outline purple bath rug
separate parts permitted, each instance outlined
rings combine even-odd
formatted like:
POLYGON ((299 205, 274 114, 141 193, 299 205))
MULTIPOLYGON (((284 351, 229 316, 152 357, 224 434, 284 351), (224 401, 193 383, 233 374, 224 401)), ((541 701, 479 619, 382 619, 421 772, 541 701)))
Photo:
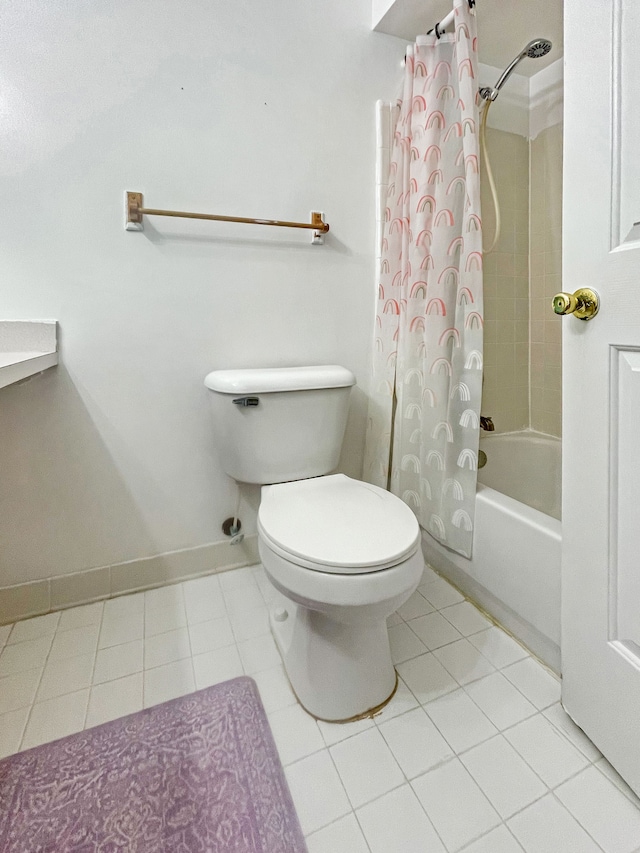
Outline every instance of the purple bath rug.
POLYGON ((240 677, 12 756, 0 762, 0 852, 5 853, 203 853, 303 853, 307 850, 256 684, 250 677, 240 677))

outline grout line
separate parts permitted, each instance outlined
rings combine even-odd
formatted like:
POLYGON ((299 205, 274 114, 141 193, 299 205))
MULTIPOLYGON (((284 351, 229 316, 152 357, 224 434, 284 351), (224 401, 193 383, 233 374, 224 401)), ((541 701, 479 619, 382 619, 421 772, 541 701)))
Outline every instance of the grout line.
POLYGON ((587 829, 573 812, 568 809, 556 795, 554 789, 551 794, 559 806, 572 817, 575 822, 583 829, 586 834, 593 842, 599 850, 603 851, 603 853, 611 853, 611 851, 606 851, 593 837, 587 829))
POLYGON ((33 698, 30 704, 29 711, 20 742, 18 751, 22 751, 25 735, 32 717, 34 707, 37 703, 37 697, 45 669, 50 657, 55 635, 55 633, 51 638, 51 642, 43 665, 40 671, 40 676, 33 694, 33 698))

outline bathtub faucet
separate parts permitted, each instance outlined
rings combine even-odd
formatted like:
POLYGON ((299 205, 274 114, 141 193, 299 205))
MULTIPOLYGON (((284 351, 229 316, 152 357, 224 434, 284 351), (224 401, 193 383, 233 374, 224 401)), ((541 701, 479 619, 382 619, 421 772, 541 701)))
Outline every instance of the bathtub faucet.
POLYGON ((482 430, 489 431, 494 431, 495 427, 493 422, 492 417, 482 416, 480 418, 480 426, 482 430))

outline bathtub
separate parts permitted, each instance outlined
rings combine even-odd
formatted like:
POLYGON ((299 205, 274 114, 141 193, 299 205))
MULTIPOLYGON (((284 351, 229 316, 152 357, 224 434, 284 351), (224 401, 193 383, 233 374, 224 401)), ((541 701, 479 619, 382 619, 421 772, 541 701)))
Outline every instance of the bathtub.
POLYGON ((472 559, 468 559, 449 550, 423 530, 423 550, 426 562, 456 585, 517 637, 556 672, 560 670, 561 440, 530 431, 486 436, 479 444, 489 457, 486 466, 479 471, 472 559))

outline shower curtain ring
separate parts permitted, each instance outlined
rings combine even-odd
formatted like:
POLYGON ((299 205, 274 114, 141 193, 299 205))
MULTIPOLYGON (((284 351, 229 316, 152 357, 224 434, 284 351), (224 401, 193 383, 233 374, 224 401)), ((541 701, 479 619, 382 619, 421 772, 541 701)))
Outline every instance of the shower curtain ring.
POLYGON ((438 40, 441 38, 441 34, 439 30, 439 21, 435 26, 435 33, 438 40))

